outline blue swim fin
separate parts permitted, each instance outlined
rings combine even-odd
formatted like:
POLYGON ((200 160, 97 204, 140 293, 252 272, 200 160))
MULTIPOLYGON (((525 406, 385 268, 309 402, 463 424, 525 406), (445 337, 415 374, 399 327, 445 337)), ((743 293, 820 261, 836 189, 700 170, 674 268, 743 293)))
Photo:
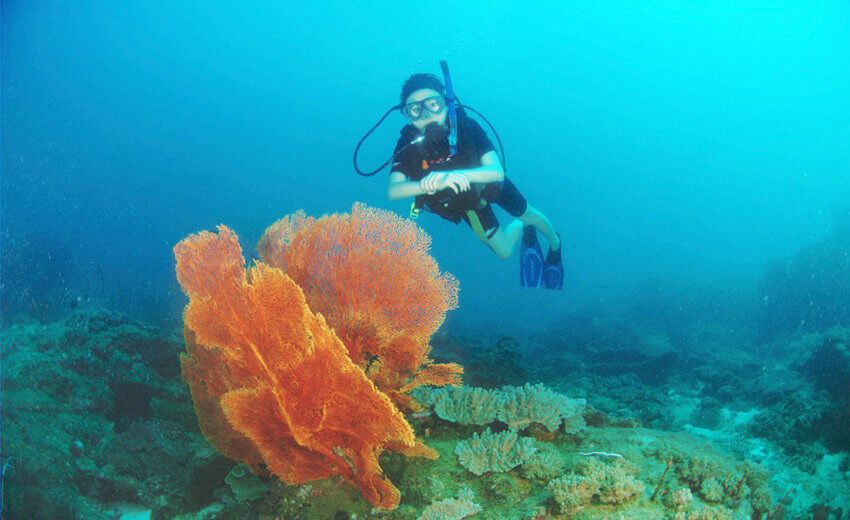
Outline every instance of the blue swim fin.
POLYGON ((561 257, 561 249, 554 251, 550 248, 544 263, 542 278, 543 288, 554 290, 561 290, 563 285, 564 272, 561 257))
POLYGON ((538 287, 543 271, 543 257, 541 248, 537 238, 536 231, 533 226, 524 226, 521 246, 520 259, 521 264, 520 279, 522 287, 533 288, 538 287))

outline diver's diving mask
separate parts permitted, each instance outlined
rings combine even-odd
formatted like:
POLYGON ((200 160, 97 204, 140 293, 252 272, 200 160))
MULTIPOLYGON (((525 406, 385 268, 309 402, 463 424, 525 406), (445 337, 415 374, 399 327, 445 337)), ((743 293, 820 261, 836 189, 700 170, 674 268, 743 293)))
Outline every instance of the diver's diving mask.
POLYGON ((411 120, 417 120, 428 116, 432 114, 436 115, 441 113, 446 107, 446 100, 440 95, 429 97, 419 101, 406 104, 402 109, 404 115, 411 120))

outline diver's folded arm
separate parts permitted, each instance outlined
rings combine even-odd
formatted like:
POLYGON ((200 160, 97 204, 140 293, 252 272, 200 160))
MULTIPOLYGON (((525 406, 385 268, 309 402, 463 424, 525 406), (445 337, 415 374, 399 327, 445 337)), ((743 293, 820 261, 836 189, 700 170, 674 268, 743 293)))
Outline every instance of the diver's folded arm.
POLYGON ((396 171, 392 171, 389 178, 387 193, 389 200, 397 200, 425 194, 433 193, 433 191, 427 191, 422 182, 410 181, 403 173, 396 171))
POLYGON ((502 182, 504 179, 504 171, 499 160, 498 156, 494 150, 483 154, 480 160, 482 165, 475 168, 460 170, 456 170, 457 173, 465 175, 470 182, 475 183, 483 183, 502 182))

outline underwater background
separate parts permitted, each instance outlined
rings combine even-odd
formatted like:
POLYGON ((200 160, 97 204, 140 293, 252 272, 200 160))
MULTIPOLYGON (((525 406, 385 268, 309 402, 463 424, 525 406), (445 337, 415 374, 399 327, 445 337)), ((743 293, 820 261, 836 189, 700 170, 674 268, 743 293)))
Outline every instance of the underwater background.
MULTIPOLYGON (((685 433, 732 451, 725 464, 763 463, 772 476, 773 499, 761 509, 729 497, 726 509, 745 518, 848 518, 850 397, 850 4, 842 0, 815 2, 439 2, 435 3, 351 2, 43 2, 2 3, 2 169, 0 203, 3 365, 3 518, 131 518, 127 510, 103 504, 132 503, 159 519, 197 514, 211 503, 233 465, 203 442, 179 371, 185 297, 175 277, 174 245, 190 234, 225 224, 236 232, 248 261, 267 225, 302 208, 310 216, 350 212, 355 201, 408 216, 410 200, 387 201, 387 171, 366 179, 352 169, 352 151, 361 137, 397 99, 402 82, 413 72, 439 73, 439 60, 447 59, 458 98, 488 117, 505 146, 507 175, 561 233, 566 277, 562 292, 520 288, 518 257, 500 261, 466 229, 425 213, 416 221, 433 239, 430 255, 460 284, 459 301, 431 342, 434 359, 465 366, 464 384, 491 389, 537 382, 588 404, 586 438, 561 426, 552 442, 564 455, 628 427, 685 433), (42 494, 46 467, 64 475, 54 494, 42 494), (186 442, 149 460, 155 444, 179 438, 186 442), (55 454, 65 465, 43 464, 26 453, 55 454)), ((667 459, 665 454, 639 472, 646 483, 643 499, 591 503, 572 511, 544 491, 481 497, 475 476, 446 468, 447 482, 468 479, 479 500, 495 503, 540 499, 527 511, 477 514, 506 519, 626 514, 628 518, 697 518, 696 513, 650 499, 667 459), (633 512, 615 512, 628 501, 633 512)), ((421 477, 393 458, 384 467, 403 494, 398 518, 417 518, 426 504, 463 495, 447 484, 404 488, 421 477)), ((363 144, 358 164, 373 170, 391 154, 404 119, 396 112, 363 144)), ((434 413, 413 427, 449 444, 479 431, 434 413)), ((239 500, 239 513, 217 511, 218 518, 299 517, 239 500)), ((548 480, 510 471, 514 487, 548 480)), ((698 496, 705 478, 690 486, 698 496)), ((451 447, 439 460, 452 461, 451 447)))

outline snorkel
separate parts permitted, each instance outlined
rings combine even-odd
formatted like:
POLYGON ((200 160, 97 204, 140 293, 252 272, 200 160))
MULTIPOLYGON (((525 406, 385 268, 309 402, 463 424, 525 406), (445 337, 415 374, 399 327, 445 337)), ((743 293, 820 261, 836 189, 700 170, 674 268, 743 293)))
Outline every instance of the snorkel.
POLYGON ((450 152, 450 157, 456 155, 458 150, 457 143, 457 119, 456 98, 453 89, 450 74, 446 60, 440 60, 440 66, 443 73, 446 92, 445 96, 447 104, 449 123, 449 131, 448 140, 450 152))

